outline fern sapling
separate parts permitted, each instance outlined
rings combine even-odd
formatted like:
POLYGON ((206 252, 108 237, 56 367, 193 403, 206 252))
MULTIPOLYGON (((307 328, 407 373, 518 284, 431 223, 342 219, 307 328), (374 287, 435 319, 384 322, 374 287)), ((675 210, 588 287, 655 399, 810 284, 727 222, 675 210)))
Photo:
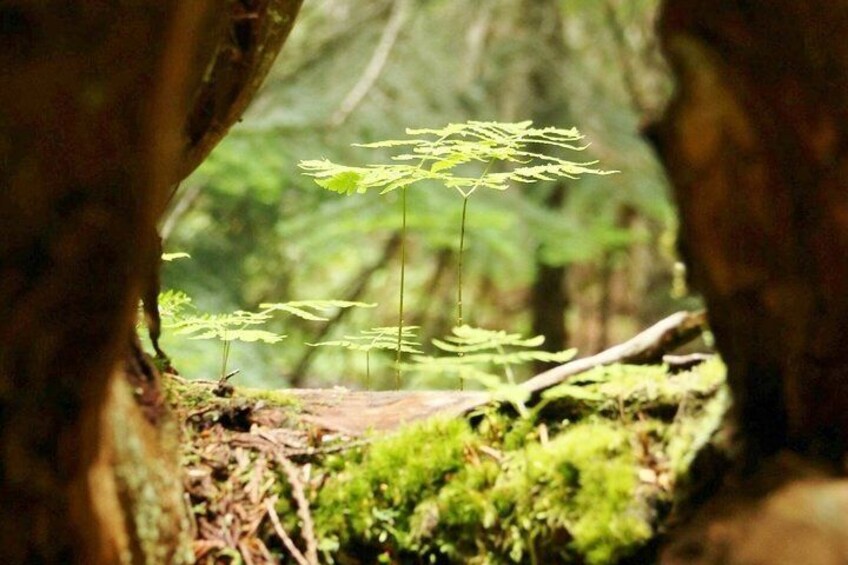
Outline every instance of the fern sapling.
MULTIPOLYGON (((327 346, 332 347, 337 347, 353 351, 361 351, 366 353, 366 379, 365 386, 366 390, 370 390, 370 354, 372 350, 389 350, 412 354, 420 354, 424 352, 417 348, 421 345, 416 339, 416 331, 419 326, 407 326, 402 328, 392 327, 380 327, 362 331, 357 336, 345 336, 340 340, 327 341, 308 345, 315 347, 327 346), (396 336, 401 335, 401 340, 398 344, 396 336)), ((395 387, 399 389, 400 385, 397 371, 395 387)))
MULTIPOLYGON (((340 165, 325 159, 301 161, 299 166, 323 188, 344 194, 362 193, 377 188, 383 194, 402 189, 402 238, 406 232, 406 189, 422 181, 431 181, 456 191, 462 197, 458 261, 457 326, 463 326, 462 280, 468 204, 470 198, 479 188, 504 191, 513 183, 533 184, 542 181, 552 181, 563 178, 576 179, 585 174, 610 174, 594 167, 597 161, 575 162, 544 152, 583 151, 587 146, 577 144, 584 138, 575 128, 563 129, 552 127, 534 128, 531 121, 512 123, 470 121, 460 124, 451 124, 439 129, 406 129, 409 139, 391 140, 356 145, 365 148, 393 150, 400 147, 406 151, 391 157, 393 163, 368 165, 364 167, 340 165), (483 169, 481 174, 469 174, 475 163, 483 169)), ((403 328, 403 311, 405 254, 402 245, 401 277, 398 328, 403 328)), ((401 335, 399 330, 397 338, 397 366, 400 371, 401 335)))
POLYGON ((177 291, 168 291, 160 296, 160 305, 163 305, 163 327, 174 330, 177 335, 183 335, 193 339, 212 339, 222 342, 221 379, 222 383, 235 373, 227 373, 231 343, 235 341, 246 342, 261 342, 271 344, 282 341, 286 336, 260 327, 265 325, 276 313, 283 312, 309 321, 324 321, 328 319, 321 314, 334 309, 353 307, 375 307, 375 304, 337 300, 318 300, 294 301, 283 303, 264 303, 259 306, 260 310, 256 312, 241 310, 226 314, 213 314, 203 313, 187 316, 182 313, 191 306, 191 299, 184 293, 177 291))
POLYGON ((489 330, 465 325, 453 328, 451 335, 442 339, 433 339, 433 344, 440 350, 448 354, 440 357, 417 355, 412 358, 413 362, 407 368, 423 372, 442 374, 456 374, 459 379, 459 388, 463 391, 466 380, 470 379, 478 382, 502 399, 512 402, 523 412, 523 403, 526 398, 526 391, 517 385, 513 370, 514 366, 536 361, 564 363, 574 357, 576 350, 572 349, 554 353, 537 350, 544 342, 544 335, 525 339, 520 335, 497 330, 489 330), (503 376, 492 372, 492 368, 503 368, 503 376))

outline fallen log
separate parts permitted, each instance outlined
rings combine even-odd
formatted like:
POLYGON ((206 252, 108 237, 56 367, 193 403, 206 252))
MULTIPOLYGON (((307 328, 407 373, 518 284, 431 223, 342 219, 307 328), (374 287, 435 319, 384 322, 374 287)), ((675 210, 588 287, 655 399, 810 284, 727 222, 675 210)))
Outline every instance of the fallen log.
MULTIPOLYGON (((331 389, 292 389, 284 392, 301 407, 303 421, 323 429, 348 435, 361 435, 369 431, 388 431, 410 422, 424 420, 437 415, 451 417, 467 414, 497 400, 496 394, 488 391, 354 391, 338 387, 331 389)), ((616 364, 658 364, 666 354, 698 337, 705 326, 705 312, 679 312, 664 319, 625 342, 597 354, 561 365, 531 378, 520 385, 530 394, 529 403, 533 404, 539 400, 543 392, 575 376, 595 368, 616 364)), ((217 381, 206 381, 207 386, 218 386, 217 381)))
MULTIPOLYGON (((579 383, 557 394, 557 403, 521 416, 507 410, 487 409, 497 394, 486 391, 351 391, 340 388, 321 390, 257 391, 236 387, 231 397, 215 396, 216 380, 199 383, 172 378, 171 391, 183 424, 185 481, 196 523, 194 549, 198 563, 214 563, 223 555, 241 554, 247 563, 274 563, 282 558, 308 564, 318 548, 318 560, 376 562, 380 555, 391 555, 399 562, 434 559, 440 562, 466 562, 486 556, 516 559, 516 547, 536 555, 537 562, 654 562, 657 536, 664 526, 678 480, 687 474, 690 461, 719 424, 726 405, 722 364, 709 361, 690 372, 668 373, 665 367, 631 366, 579 377, 579 383), (490 516, 491 525, 480 530, 481 516, 490 516), (480 408, 473 422, 463 416, 480 408)), ((682 313, 665 320, 615 348, 542 374, 524 383, 538 395, 590 369, 619 362, 654 362, 671 348, 697 334, 699 316, 682 313)))

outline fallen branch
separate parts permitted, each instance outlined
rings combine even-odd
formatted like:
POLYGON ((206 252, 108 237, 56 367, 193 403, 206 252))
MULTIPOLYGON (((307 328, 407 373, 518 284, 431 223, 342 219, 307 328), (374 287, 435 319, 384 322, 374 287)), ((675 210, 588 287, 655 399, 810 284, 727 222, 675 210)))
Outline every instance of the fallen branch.
POLYGON ((283 470, 292 488, 292 495, 297 504, 297 513, 302 523, 301 532, 306 545, 305 561, 310 565, 318 565, 317 550, 317 543, 314 532, 314 526, 303 484, 298 476, 299 470, 286 456, 277 451, 276 458, 283 470))
POLYGON ((329 121, 329 127, 334 128, 341 126, 364 99, 376 82, 382 72, 385 65, 399 35, 401 28, 406 20, 409 6, 409 0, 396 0, 393 5, 392 12, 376 48, 363 74, 357 83, 344 99, 329 121))
POLYGON ((554 368, 535 376, 522 384, 524 388, 528 389, 533 397, 537 397, 543 391, 559 384, 571 377, 597 367, 619 363, 636 364, 648 364, 661 362, 663 355, 687 343, 700 336, 706 324, 706 315, 704 311, 696 312, 684 312, 676 313, 664 319, 625 342, 592 356, 576 360, 554 368))
POLYGON ((265 505, 268 515, 271 520, 275 532, 289 552, 293 559, 300 565, 311 565, 300 550, 296 546, 291 538, 286 532, 281 523, 274 507, 275 498, 270 498, 265 500, 265 505))

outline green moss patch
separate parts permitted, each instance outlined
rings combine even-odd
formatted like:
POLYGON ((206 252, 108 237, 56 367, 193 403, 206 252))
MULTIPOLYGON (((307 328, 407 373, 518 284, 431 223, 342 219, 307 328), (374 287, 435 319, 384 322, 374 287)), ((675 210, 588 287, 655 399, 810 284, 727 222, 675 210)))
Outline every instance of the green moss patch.
POLYGON ((264 511, 270 499, 284 531, 304 553, 309 544, 317 547, 321 563, 616 563, 641 554, 655 537, 669 510, 675 487, 684 477, 695 450, 711 438, 726 408, 721 362, 711 361, 690 372, 670 376, 663 367, 611 367, 587 373, 550 392, 523 417, 493 405, 469 418, 433 419, 365 439, 326 436, 304 424, 288 429, 254 426, 248 431, 195 428, 186 460, 196 518, 204 527, 196 543, 201 562, 210 562, 252 546, 262 548, 249 558, 260 562, 262 553, 284 560, 291 555, 264 511), (241 538, 233 537, 232 517, 247 516, 241 538), (281 456, 295 464, 296 474, 278 464, 281 456), (229 513, 230 523, 220 516, 229 513))

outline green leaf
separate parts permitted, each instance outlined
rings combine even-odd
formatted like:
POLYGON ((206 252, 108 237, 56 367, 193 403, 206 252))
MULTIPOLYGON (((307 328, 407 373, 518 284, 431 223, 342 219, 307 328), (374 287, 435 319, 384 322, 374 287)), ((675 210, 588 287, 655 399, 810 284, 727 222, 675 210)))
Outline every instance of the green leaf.
MULTIPOLYGON (((259 342, 271 344, 282 341, 287 336, 264 330, 247 329, 231 330, 222 336, 218 337, 223 341, 259 342)), ((200 336, 194 339, 202 339, 200 336)))
POLYGON ((192 257, 187 253, 183 252, 176 252, 174 253, 163 253, 161 256, 162 261, 169 262, 179 259, 192 257))
POLYGON ((355 192, 365 192, 360 186, 362 175, 355 171, 344 171, 325 179, 317 179, 316 183, 329 190, 343 194, 351 194, 355 192))

